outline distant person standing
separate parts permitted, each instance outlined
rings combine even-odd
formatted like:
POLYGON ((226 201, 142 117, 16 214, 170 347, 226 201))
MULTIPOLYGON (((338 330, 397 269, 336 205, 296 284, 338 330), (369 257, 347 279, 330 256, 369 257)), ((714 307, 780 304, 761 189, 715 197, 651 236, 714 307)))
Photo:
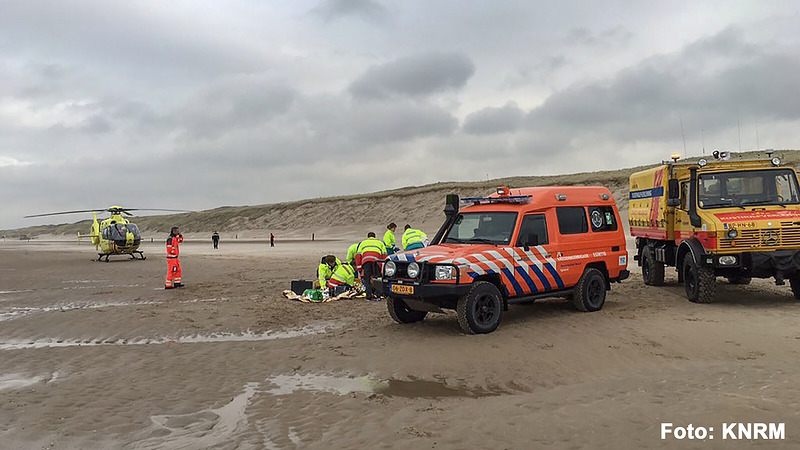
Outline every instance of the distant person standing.
POLYGON ((215 230, 212 234, 212 239, 213 247, 214 249, 218 249, 218 246, 220 237, 218 232, 216 231, 215 230))
POLYGON ((369 232, 367 238, 359 243, 356 254, 356 265, 364 283, 366 292, 366 300, 372 301, 379 300, 375 295, 372 283, 372 279, 380 275, 380 262, 387 258, 386 248, 383 242, 375 237, 375 232, 369 232))
POLYGON ((387 225, 387 230, 383 237, 383 241, 388 255, 395 253, 398 249, 396 246, 396 241, 395 232, 397 225, 393 222, 387 225))
POLYGON ((178 227, 172 227, 170 234, 166 241, 167 265, 167 272, 166 276, 165 289, 170 289, 184 287, 182 283, 182 273, 179 258, 179 244, 183 242, 184 239, 178 227))
POLYGON ((270 233, 270 247, 274 247, 275 246, 274 243, 275 238, 273 233, 270 233))

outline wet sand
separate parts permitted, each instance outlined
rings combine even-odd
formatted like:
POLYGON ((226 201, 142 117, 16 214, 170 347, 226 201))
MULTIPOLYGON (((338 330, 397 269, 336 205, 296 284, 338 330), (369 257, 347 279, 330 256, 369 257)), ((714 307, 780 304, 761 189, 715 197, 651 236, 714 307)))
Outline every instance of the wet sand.
POLYGON ((162 242, 143 244, 148 260, 95 262, 91 246, 72 242, 8 241, 0 245, 0 449, 57 448, 231 448, 527 448, 549 446, 560 448, 705 448, 796 447, 800 442, 800 377, 796 374, 800 343, 800 306, 788 289, 759 279, 744 287, 720 284, 717 304, 689 304, 670 269, 666 287, 644 287, 637 273, 611 291, 602 312, 580 314, 560 299, 510 307, 496 333, 479 336, 461 335, 454 314, 429 316, 423 323, 402 326, 390 320, 384 304, 353 300, 321 304, 294 303, 279 295, 293 277, 311 279, 320 256, 331 251, 343 256, 349 241, 281 242, 271 249, 267 242, 223 241, 216 252, 206 240, 189 241, 181 248, 186 289, 163 291, 165 266, 162 242), (785 423, 785 441, 722 441, 722 422, 772 422, 785 423), (660 423, 714 427, 716 439, 703 441, 660 440, 660 423))

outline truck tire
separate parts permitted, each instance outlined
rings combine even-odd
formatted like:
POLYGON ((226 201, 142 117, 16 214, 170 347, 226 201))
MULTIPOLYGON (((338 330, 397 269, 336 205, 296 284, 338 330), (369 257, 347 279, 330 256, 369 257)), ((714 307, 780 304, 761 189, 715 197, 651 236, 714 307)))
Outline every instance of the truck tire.
POLYGON ((790 283, 791 289, 796 299, 800 299, 800 274, 797 274, 791 277, 790 278, 790 283))
POLYGON ((493 332, 499 325, 503 308, 503 301, 501 293, 494 284, 484 281, 477 281, 472 286, 470 290, 458 300, 456 307, 459 324, 463 332, 467 334, 481 334, 493 332))
POLYGON ((387 300, 387 305, 389 313, 393 320, 399 323, 404 324, 412 323, 421 321, 427 316, 427 311, 419 311, 409 308, 405 301, 390 296, 387 300))
POLYGON ((584 312, 592 312, 600 310, 604 304, 607 284, 604 276, 598 269, 592 268, 587 268, 574 288, 572 296, 573 304, 577 310, 584 312))
POLYGON ((650 245, 646 245, 642 250, 641 259, 643 279, 645 285, 656 286, 660 286, 664 285, 665 273, 665 264, 656 261, 655 256, 655 251, 654 247, 650 245))
POLYGON ((752 279, 751 277, 738 275, 734 276, 726 277, 728 281, 730 284, 739 285, 746 285, 750 284, 752 279))
POLYGON ((701 265, 696 262, 691 254, 687 254, 684 259, 682 270, 685 289, 688 298, 691 302, 698 303, 710 303, 715 300, 716 292, 716 279, 713 268, 701 265))

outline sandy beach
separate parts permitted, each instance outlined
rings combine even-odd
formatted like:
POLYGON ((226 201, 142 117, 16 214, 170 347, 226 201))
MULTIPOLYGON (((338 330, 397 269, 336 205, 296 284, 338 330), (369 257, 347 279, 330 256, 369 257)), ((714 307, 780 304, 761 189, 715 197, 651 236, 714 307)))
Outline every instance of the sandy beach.
POLYGON ((391 321, 384 304, 352 299, 317 305, 290 301, 280 295, 293 278, 312 278, 321 255, 330 252, 343 255, 350 241, 283 241, 271 249, 265 241, 223 240, 216 252, 207 239, 188 240, 181 248, 186 289, 163 291, 165 266, 162 240, 142 245, 148 260, 93 262, 93 248, 66 241, 5 241, 0 249, 0 449, 96 449, 471 448, 514 449, 542 447, 569 448, 788 448, 800 445, 800 377, 797 373, 800 307, 787 286, 778 287, 767 280, 754 280, 750 286, 731 286, 721 281, 716 304, 689 304, 671 269, 666 287, 645 287, 635 266, 630 280, 614 285, 601 312, 581 314, 559 298, 510 307, 496 333, 474 336, 461 335, 454 314, 434 315, 418 324, 400 325, 391 321), (733 422, 785 422, 785 441, 723 441, 721 424, 733 422), (715 427, 715 440, 660 440, 661 423, 715 427))

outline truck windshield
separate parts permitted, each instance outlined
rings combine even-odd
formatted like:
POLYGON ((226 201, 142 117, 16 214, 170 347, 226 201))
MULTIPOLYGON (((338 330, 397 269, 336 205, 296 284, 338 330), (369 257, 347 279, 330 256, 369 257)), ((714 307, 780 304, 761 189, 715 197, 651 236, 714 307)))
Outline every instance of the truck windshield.
POLYGON ((515 212, 466 212, 459 215, 443 242, 448 243, 478 243, 501 244, 509 244, 514 230, 518 214, 515 212))
POLYGON ((787 169, 763 170, 703 174, 698 177, 698 205, 702 208, 718 208, 736 206, 741 207, 761 205, 777 205, 796 204, 800 203, 800 196, 798 192, 798 186, 794 171, 787 169))

